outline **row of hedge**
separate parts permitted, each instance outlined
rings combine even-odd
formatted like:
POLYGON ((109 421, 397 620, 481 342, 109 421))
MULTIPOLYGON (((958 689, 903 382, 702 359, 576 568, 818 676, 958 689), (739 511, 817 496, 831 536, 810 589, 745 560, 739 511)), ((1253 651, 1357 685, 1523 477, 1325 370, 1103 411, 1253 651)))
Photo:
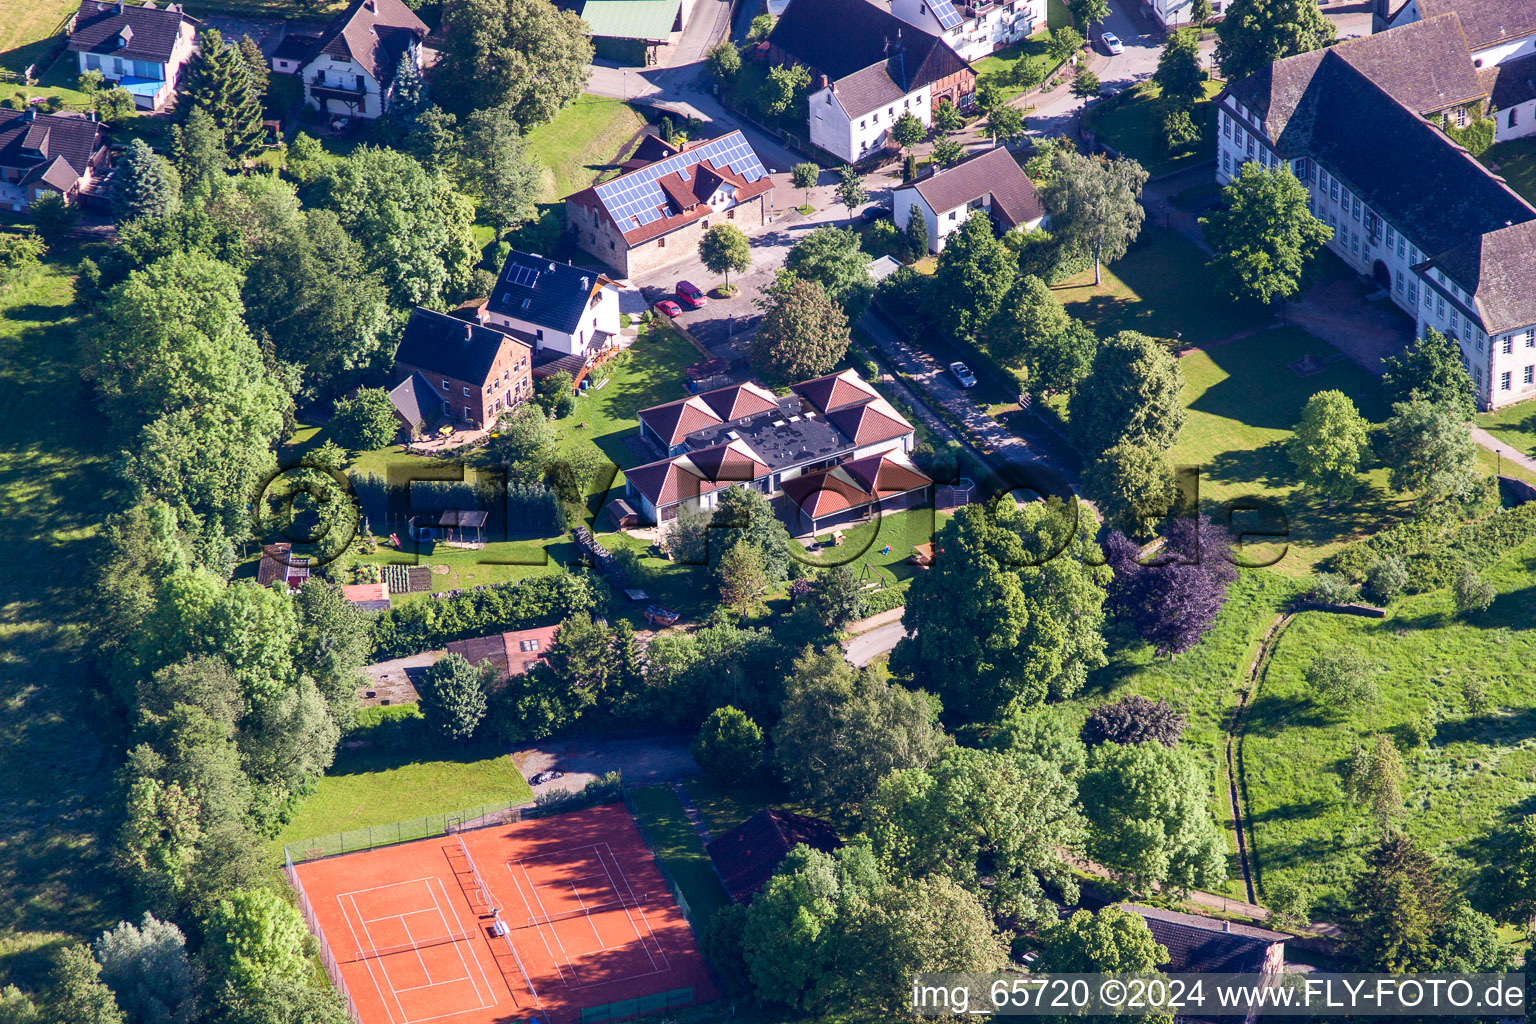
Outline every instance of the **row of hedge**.
POLYGON ((607 602, 606 585, 582 569, 538 575, 511 583, 493 585, 445 598, 428 598, 407 603, 380 613, 374 621, 371 658, 376 661, 402 657, 435 649, 453 641, 499 632, 555 624, 578 612, 592 612, 607 602))
POLYGON ((1394 526, 1361 541, 1349 545, 1328 560, 1324 567, 1358 582, 1376 561, 1389 556, 1400 558, 1408 572, 1407 594, 1423 593, 1449 586, 1466 564, 1486 565, 1536 536, 1536 502, 1513 509, 1503 509, 1473 520, 1459 520, 1451 509, 1437 510, 1394 526))

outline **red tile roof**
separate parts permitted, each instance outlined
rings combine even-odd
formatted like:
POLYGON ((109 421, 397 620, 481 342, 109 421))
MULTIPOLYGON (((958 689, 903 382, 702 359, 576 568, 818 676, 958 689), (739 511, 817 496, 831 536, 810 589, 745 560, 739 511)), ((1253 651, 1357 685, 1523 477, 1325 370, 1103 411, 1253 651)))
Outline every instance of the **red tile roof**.
POLYGON ((690 433, 723 422, 721 417, 711 409, 703 396, 694 396, 690 398, 642 410, 637 414, 639 419, 658 435, 668 447, 677 444, 690 433))
POLYGON ((903 459, 899 460, 890 452, 844 463, 841 468, 860 486, 881 498, 889 497, 929 485, 933 481, 903 459))
POLYGON ((744 442, 734 441, 727 444, 652 463, 626 471, 626 480, 655 506, 662 507, 717 491, 734 483, 747 482, 766 476, 769 471, 744 442))
POLYGON ((843 463, 828 470, 803 475, 784 482, 783 491, 808 517, 817 519, 928 486, 932 481, 897 453, 884 453, 843 463))
POLYGON ((862 405, 837 409, 827 415, 827 420, 848 436, 853 439, 855 446, 862 446, 900 437, 912 431, 913 427, 892 407, 882 398, 876 398, 862 405))
POLYGON ((824 413, 850 405, 862 403, 879 395, 855 370, 849 369, 834 374, 830 374, 790 386, 792 390, 824 413))
POLYGON ((778 408, 776 396, 766 388, 753 382, 749 381, 741 384, 709 391, 698 396, 723 420, 731 420, 743 418, 778 408))

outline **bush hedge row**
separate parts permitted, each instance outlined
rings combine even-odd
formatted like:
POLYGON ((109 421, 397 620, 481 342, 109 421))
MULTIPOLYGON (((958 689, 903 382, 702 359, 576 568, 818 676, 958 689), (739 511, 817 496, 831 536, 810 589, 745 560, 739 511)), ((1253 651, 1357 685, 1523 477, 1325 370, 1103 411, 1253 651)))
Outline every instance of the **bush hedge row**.
POLYGON ((1458 520, 1450 510, 1432 512, 1390 528, 1344 548, 1325 563, 1325 568, 1355 580, 1363 580, 1369 568, 1379 559, 1390 556, 1400 558, 1409 575, 1405 593, 1423 593, 1449 586, 1465 564, 1485 565, 1536 536, 1536 502, 1513 509, 1502 509, 1475 520, 1458 520))
POLYGON ((497 632, 554 624, 577 612, 592 612, 607 602, 606 586, 581 569, 535 576, 512 583, 492 585, 446 598, 424 598, 380 613, 374 622, 372 660, 377 661, 406 656, 438 648, 451 641, 497 632))

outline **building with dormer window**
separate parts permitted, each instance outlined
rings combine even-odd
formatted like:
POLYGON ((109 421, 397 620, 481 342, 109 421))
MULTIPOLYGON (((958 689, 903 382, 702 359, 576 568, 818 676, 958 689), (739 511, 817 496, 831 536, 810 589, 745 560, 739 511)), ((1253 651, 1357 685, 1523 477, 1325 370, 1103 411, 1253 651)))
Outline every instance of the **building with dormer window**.
POLYGON ((621 276, 628 277, 695 255, 699 242, 712 223, 734 223, 745 231, 768 224, 773 185, 763 164, 739 130, 725 135, 679 148, 658 139, 643 139, 641 147, 652 159, 643 163, 629 162, 626 173, 566 197, 566 229, 577 244, 621 276))
POLYGON ((999 49, 1023 40, 1046 26, 1045 0, 902 0, 890 0, 890 12, 907 23, 943 40, 965 61, 975 61, 999 49))
POLYGON ((68 48, 78 62, 79 72, 96 71, 131 94, 137 107, 152 110, 163 110, 175 90, 181 70, 194 51, 195 23, 176 3, 158 7, 151 1, 139 6, 101 0, 86 0, 65 28, 69 36, 68 48))
MULTIPOLYGON (((1311 213, 1333 230, 1329 246, 1351 268, 1373 279, 1399 308, 1414 318, 1420 336, 1431 326, 1457 341, 1481 408, 1493 409, 1536 397, 1536 210, 1441 129, 1445 123, 1462 124, 1484 114, 1490 67, 1477 67, 1463 17, 1453 12, 1409 21, 1387 31, 1285 59, 1226 88, 1218 97, 1218 183, 1227 184, 1251 160, 1270 168, 1284 163, 1309 188, 1311 213)), ((1518 47, 1500 49, 1518 63, 1518 47)))

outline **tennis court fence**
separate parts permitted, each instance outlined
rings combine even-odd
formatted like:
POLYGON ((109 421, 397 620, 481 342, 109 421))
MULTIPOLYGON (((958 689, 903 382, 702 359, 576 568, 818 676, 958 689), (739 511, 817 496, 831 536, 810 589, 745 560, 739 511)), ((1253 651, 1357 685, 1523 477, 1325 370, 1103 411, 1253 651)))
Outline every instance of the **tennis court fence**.
POLYGON ((534 815, 524 805, 510 802, 470 808, 296 841, 285 845, 285 856, 290 865, 348 853, 368 850, 426 838, 515 822, 534 815))
POLYGON ((623 790, 623 798, 626 807, 672 896, 682 913, 697 941, 702 941, 701 925, 694 921, 693 914, 689 904, 667 867, 633 800, 630 790, 626 786, 623 790))
POLYGON ((648 996, 585 1008, 580 1011, 580 1024, 599 1024, 690 1005, 694 1002, 694 990, 692 985, 648 996))
POLYGON ((322 966, 336 991, 342 996, 349 1019, 356 1024, 361 1024, 361 1018, 344 980, 338 963, 321 928, 292 860, 288 857, 285 847, 285 873, 298 895, 299 910, 309 930, 317 939, 322 966))

